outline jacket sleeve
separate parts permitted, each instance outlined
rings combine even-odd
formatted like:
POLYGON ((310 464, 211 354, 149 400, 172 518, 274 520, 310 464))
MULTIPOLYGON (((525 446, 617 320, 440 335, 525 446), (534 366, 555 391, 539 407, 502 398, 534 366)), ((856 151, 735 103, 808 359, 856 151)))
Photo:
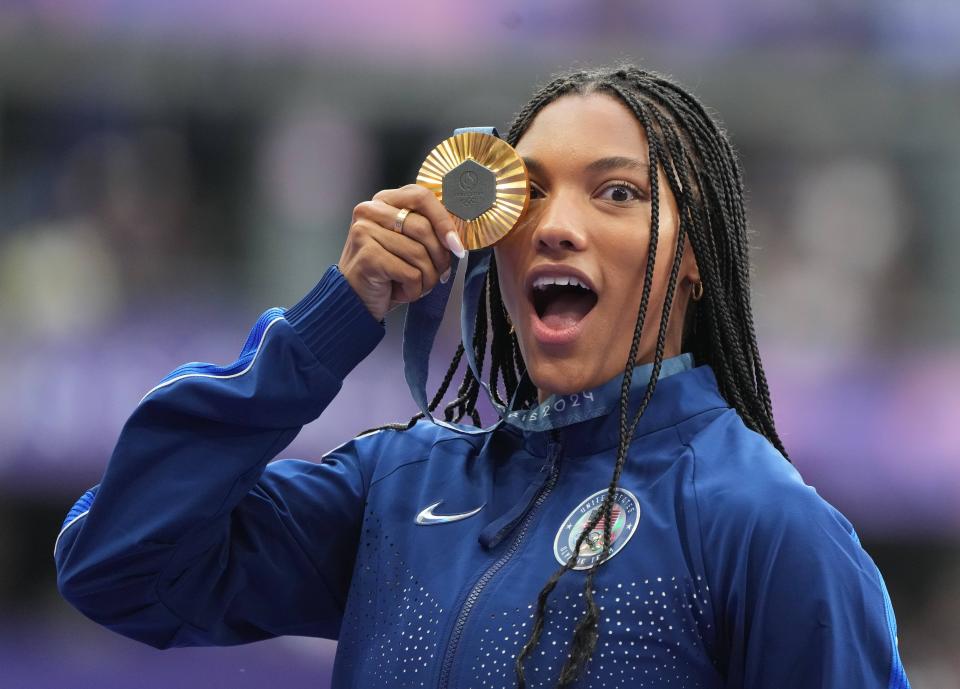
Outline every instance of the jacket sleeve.
POLYGON ((226 368, 194 363, 176 369, 146 395, 124 426, 101 483, 82 497, 70 512, 53 548, 61 594, 83 614, 115 631, 157 647, 236 644, 282 634, 312 635, 336 638, 351 573, 362 516, 366 481, 353 441, 327 455, 319 464, 292 460, 266 463, 291 442, 303 425, 315 419, 336 395, 346 374, 373 349, 383 336, 383 325, 375 321, 334 265, 304 299, 288 310, 272 309, 260 316, 236 362, 226 368))
POLYGON ((737 468, 738 482, 714 481, 707 474, 697 487, 704 553, 712 603, 718 613, 719 634, 728 687, 740 689, 850 689, 910 689, 897 649, 896 623, 887 590, 876 565, 862 547, 850 522, 801 480, 796 471, 757 434, 731 451, 726 461, 743 465, 737 468), (750 445, 763 444, 766 451, 751 451, 750 445))

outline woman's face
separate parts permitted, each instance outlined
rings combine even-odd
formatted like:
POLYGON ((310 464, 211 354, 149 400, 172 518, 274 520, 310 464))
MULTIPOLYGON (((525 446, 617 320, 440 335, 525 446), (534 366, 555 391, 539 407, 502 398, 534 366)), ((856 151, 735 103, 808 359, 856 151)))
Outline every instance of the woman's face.
MULTIPOLYGON (((523 222, 495 247, 502 296, 514 326, 526 366, 542 400, 550 394, 577 392, 594 387, 624 372, 640 302, 650 235, 651 212, 647 140, 642 126, 625 106, 609 94, 565 95, 541 110, 515 147, 526 161, 531 181, 531 203, 523 222)), ((654 278, 637 363, 652 361, 671 265, 674 257, 678 223, 678 208, 661 170, 659 177, 660 208, 659 235, 654 278)), ((700 277, 687 240, 670 321, 665 357, 679 354, 684 316, 691 285, 700 277)))

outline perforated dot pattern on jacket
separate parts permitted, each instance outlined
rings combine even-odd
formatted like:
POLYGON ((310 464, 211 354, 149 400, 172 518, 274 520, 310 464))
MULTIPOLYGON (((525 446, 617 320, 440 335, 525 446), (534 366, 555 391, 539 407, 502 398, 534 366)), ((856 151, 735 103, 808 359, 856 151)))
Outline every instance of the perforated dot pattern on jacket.
MULTIPOLYGON (((576 687, 580 689, 607 689, 614 686, 656 689, 713 689, 723 686, 712 651, 714 617, 709 605, 709 587, 697 576, 648 576, 616 582, 604 577, 601 570, 594 594, 601 616, 598 644, 576 687)), ((408 567, 376 516, 368 514, 364 524, 353 582, 357 595, 352 595, 344 615, 335 678, 339 686, 380 686, 402 689, 430 688, 444 655, 447 638, 439 638, 450 616, 460 611, 446 608, 408 567)), ((490 597, 471 613, 459 648, 451 687, 458 689, 513 689, 516 685, 514 666, 516 656, 529 637, 535 594, 523 606, 498 607, 498 598, 490 597)), ((543 635, 538 645, 525 664, 528 687, 535 689, 553 687, 569 651, 574 625, 585 610, 581 576, 562 579, 550 599, 543 635)))
MULTIPOLYGON (((594 594, 601 616, 598 642, 586 671, 576 686, 588 689, 607 689, 611 687, 642 687, 670 689, 711 689, 722 685, 716 662, 710 655, 704 640, 713 636, 712 615, 707 615, 709 587, 697 579, 674 577, 654 577, 596 587, 594 594)), ((535 609, 532 602, 523 609, 516 608, 488 614, 484 620, 478 654, 471 664, 471 672, 476 679, 475 689, 510 689, 516 686, 514 667, 516 657, 529 635, 535 609)), ((562 592, 559 586, 550 599, 543 633, 538 645, 525 663, 527 683, 531 689, 554 686, 568 654, 575 624, 585 609, 582 592, 569 585, 562 592)))
POLYGON ((387 535, 381 535, 380 519, 368 516, 360 543, 361 552, 357 562, 358 571, 354 572, 355 583, 366 595, 352 598, 345 612, 339 644, 346 650, 351 646, 361 646, 363 652, 337 654, 344 658, 357 657, 355 664, 337 669, 353 678, 353 686, 413 688, 430 686, 432 671, 439 661, 439 622, 446 611, 414 576, 398 554, 396 546, 387 535))

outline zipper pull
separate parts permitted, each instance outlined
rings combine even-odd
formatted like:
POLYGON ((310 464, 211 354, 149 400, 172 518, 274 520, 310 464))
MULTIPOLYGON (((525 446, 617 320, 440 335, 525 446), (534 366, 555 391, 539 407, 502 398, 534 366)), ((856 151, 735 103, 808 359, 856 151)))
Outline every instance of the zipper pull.
POLYGON ((478 538, 481 545, 487 550, 491 550, 501 543, 513 530, 523 518, 527 514, 554 471, 560 454, 560 443, 553 443, 550 447, 546 461, 516 504, 503 515, 486 526, 481 532, 478 538))

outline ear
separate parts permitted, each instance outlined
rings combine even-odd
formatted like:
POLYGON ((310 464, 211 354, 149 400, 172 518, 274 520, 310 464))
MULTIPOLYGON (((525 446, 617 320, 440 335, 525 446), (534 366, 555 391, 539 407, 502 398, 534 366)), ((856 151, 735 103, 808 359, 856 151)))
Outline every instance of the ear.
POLYGON ((679 273, 681 281, 681 288, 689 288, 701 280, 699 268, 688 236, 685 236, 684 243, 684 250, 679 273))

